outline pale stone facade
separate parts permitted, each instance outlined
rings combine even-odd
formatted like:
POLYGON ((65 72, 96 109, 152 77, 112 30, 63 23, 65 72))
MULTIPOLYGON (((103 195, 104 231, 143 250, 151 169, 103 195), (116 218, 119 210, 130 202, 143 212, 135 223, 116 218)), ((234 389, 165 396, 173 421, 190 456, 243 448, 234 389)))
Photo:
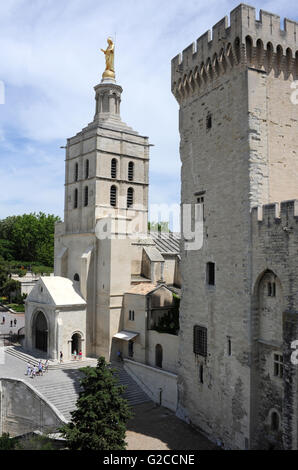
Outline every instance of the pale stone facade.
POLYGON ((198 251, 186 251, 182 242, 181 261, 183 288, 180 316, 181 325, 178 367, 179 387, 179 415, 193 423, 227 448, 240 449, 262 447, 297 449, 297 367, 290 362, 291 341, 298 339, 298 305, 297 206, 295 201, 281 203, 281 215, 277 204, 264 207, 262 220, 258 221, 253 207, 298 198, 297 126, 298 108, 291 99, 293 81, 298 78, 297 23, 285 19, 284 31, 280 31, 280 20, 278 16, 261 11, 260 20, 256 20, 255 9, 242 4, 231 12, 229 27, 227 16, 213 27, 212 36, 209 31, 172 60, 172 90, 180 106, 179 123, 181 140, 182 180, 181 203, 204 204, 204 246, 198 251), (199 328, 207 342, 200 353, 195 353, 195 332, 199 328))

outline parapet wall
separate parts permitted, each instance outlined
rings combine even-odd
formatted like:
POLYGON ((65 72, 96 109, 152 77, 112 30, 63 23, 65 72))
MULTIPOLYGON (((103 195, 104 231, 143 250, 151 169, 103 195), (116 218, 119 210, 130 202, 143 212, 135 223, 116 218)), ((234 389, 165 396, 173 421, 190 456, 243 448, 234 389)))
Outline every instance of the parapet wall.
POLYGON ((288 19, 284 19, 284 29, 280 29, 280 16, 261 10, 259 19, 256 19, 256 9, 242 3, 230 13, 230 26, 227 15, 212 27, 212 34, 210 29, 200 37, 172 60, 172 90, 178 101, 181 94, 185 96, 189 91, 187 87, 192 90, 198 84, 198 88, 209 79, 214 79, 218 75, 225 72, 236 64, 248 65, 268 71, 275 66, 281 71, 285 67, 289 75, 298 76, 297 70, 298 58, 297 47, 298 23, 288 19))
POLYGON ((265 224, 268 226, 273 223, 280 224, 282 229, 287 232, 291 231, 295 229, 298 230, 298 199, 293 200, 285 201, 279 203, 274 203, 256 207, 252 208, 252 221, 254 225, 259 224, 265 224))

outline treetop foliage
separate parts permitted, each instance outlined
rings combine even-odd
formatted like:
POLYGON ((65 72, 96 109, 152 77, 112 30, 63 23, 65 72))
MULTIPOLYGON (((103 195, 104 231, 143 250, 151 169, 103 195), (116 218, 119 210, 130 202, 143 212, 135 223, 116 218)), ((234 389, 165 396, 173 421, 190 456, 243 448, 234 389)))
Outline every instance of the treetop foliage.
POLYGON ((21 260, 31 262, 38 261, 46 266, 53 266, 54 256, 54 231, 55 223, 60 221, 59 217, 51 214, 47 215, 40 211, 38 214, 34 213, 8 217, 0 221, 0 254, 6 261, 17 260, 21 260))

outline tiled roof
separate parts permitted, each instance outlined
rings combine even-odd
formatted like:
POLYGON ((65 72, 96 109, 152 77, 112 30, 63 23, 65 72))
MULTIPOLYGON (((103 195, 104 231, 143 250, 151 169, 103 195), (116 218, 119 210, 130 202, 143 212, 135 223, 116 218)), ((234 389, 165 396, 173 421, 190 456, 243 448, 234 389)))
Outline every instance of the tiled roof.
POLYGON ((154 240, 156 247, 162 254, 172 253, 179 255, 180 253, 180 233, 172 233, 154 232, 150 232, 149 236, 154 240))
POLYGON ((157 285, 152 283, 141 283, 132 287, 127 293, 132 294, 147 295, 147 294, 155 289, 156 289, 157 285))

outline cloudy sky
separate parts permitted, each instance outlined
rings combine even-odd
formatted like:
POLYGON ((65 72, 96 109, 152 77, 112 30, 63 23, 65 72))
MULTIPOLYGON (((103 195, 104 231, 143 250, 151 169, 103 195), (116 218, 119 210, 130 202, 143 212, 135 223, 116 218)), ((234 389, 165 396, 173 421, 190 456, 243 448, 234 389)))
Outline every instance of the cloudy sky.
MULTIPOLYGON (((150 178, 150 203, 179 203, 180 191, 179 175, 180 171, 178 124, 178 106, 170 90, 170 62, 172 58, 238 5, 239 1, 206 0, 6 0, 0 2, 0 79, 5 85, 5 104, 0 104, 0 219, 9 215, 43 211, 63 216, 64 180, 64 150, 60 149, 66 140, 92 121, 94 113, 94 95, 93 86, 99 83, 104 69, 104 57, 99 48, 106 46, 107 35, 116 36, 116 55, 115 60, 117 81, 123 88, 121 116, 124 121, 142 134, 149 136, 152 144, 150 178)), ((258 11, 260 8, 297 21, 297 0, 269 1, 251 1, 258 11)))

